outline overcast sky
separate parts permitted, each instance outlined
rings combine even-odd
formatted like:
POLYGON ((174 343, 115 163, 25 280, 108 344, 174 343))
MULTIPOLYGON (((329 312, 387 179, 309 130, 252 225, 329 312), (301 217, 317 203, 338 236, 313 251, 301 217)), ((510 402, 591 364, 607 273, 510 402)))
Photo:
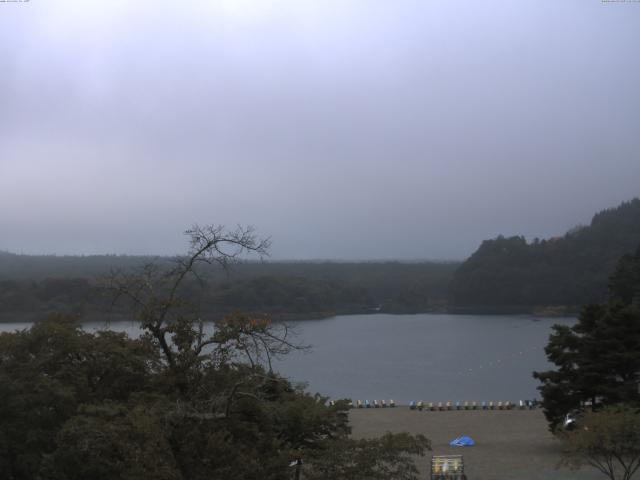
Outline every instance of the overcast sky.
POLYGON ((21 253, 133 253, 174 254, 186 250, 182 231, 195 222, 251 225, 273 240, 272 256, 277 259, 461 259, 471 254, 482 240, 501 234, 546 237, 561 234, 576 224, 588 223, 595 212, 640 195, 640 3, 604 3, 599 0, 464 1, 354 0, 85 1, 33 0, 27 3, 0 3, 0 249, 21 253))

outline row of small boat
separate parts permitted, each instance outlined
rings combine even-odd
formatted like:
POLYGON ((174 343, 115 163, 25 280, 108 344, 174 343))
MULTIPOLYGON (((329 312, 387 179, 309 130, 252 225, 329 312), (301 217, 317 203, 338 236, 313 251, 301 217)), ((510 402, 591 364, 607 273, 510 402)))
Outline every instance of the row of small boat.
POLYGON ((534 400, 521 400, 517 403, 513 403, 509 401, 503 402, 502 401, 496 402, 491 401, 487 402, 484 401, 479 403, 475 402, 441 402, 436 403, 430 402, 428 403, 420 401, 419 402, 411 401, 409 405, 409 409, 416 410, 440 411, 447 410, 507 410, 518 409, 523 410, 527 409, 531 410, 537 407, 537 402, 534 400))
POLYGON ((356 403, 350 402, 349 406, 352 408, 388 408, 386 407, 394 408, 396 405, 393 399, 392 399, 387 402, 386 400, 374 400, 371 402, 368 400, 357 400, 356 403))
MULTIPOLYGON (((443 411, 448 410, 511 410, 515 409, 526 410, 530 410, 535 409, 538 405, 537 400, 521 400, 515 403, 509 401, 487 402, 483 401, 479 403, 474 401, 472 402, 435 402, 412 401, 408 404, 411 410, 443 411)), ((393 408, 397 406, 392 398, 388 402, 385 400, 374 400, 372 401, 366 400, 349 401, 349 408, 393 408)), ((335 401, 330 401, 330 405, 335 405, 335 401)))

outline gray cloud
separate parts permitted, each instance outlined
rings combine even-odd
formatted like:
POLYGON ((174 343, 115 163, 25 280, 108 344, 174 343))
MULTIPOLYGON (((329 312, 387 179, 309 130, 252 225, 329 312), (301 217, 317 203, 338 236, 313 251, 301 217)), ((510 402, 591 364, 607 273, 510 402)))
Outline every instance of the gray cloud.
POLYGON ((577 1, 470 2, 378 1, 278 1, 223 0, 171 2, 58 1, 0 5, 2 83, 0 91, 0 248, 35 253, 177 253, 185 248, 180 232, 193 223, 251 224, 273 238, 275 258, 463 258, 482 240, 500 233, 542 237, 561 233, 575 224, 588 222, 593 212, 640 194, 640 96, 636 87, 640 84, 640 5, 577 1))

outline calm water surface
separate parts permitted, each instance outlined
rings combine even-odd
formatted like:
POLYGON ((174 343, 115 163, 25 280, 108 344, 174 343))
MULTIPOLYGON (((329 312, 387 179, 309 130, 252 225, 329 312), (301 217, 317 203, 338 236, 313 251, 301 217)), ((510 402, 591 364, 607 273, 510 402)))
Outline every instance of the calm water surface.
POLYGON ((401 315, 376 314, 333 317, 327 320, 298 322, 299 340, 312 344, 314 350, 308 354, 294 354, 283 360, 277 368, 291 379, 308 380, 310 389, 336 398, 369 399, 393 398, 397 403, 406 403, 411 400, 436 401, 513 401, 538 397, 536 388, 538 384, 531 376, 532 370, 543 370, 549 367, 543 350, 554 323, 572 324, 576 319, 558 318, 534 318, 530 316, 483 316, 435 314, 401 315))
MULTIPOLYGON (((407 403, 412 400, 437 401, 512 401, 537 397, 536 382, 531 375, 532 370, 542 370, 549 367, 543 350, 554 323, 571 324, 576 320, 564 318, 536 318, 529 316, 484 316, 435 314, 401 315, 376 314, 341 316, 328 319, 296 322, 297 342, 312 345, 311 353, 294 353, 276 362, 276 369, 294 381, 306 381, 310 391, 338 398, 369 399, 393 399, 398 403, 407 403)), ((136 336, 140 331, 134 322, 111 322, 110 328, 136 336)), ((0 324, 0 330, 7 331, 29 327, 24 323, 0 324)), ((83 325, 89 331, 104 328, 104 323, 90 322, 83 325)))

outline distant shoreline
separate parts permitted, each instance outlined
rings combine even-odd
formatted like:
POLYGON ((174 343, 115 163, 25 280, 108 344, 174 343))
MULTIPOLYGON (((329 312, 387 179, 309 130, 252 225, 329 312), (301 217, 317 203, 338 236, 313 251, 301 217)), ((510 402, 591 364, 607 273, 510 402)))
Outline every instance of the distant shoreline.
MULTIPOLYGON (((580 314, 578 309, 566 307, 552 307, 506 307, 502 308, 490 307, 456 307, 432 309, 415 311, 387 311, 383 309, 377 310, 366 309, 358 310, 297 313, 265 313, 277 322, 295 322, 300 321, 323 320, 339 316, 356 315, 373 315, 377 314, 400 315, 412 315, 433 314, 490 316, 513 315, 529 315, 543 318, 566 317, 576 317, 580 314)), ((32 312, 0 313, 0 324, 17 323, 36 323, 57 312, 32 312)), ((133 316, 125 313, 87 313, 61 312, 79 316, 80 321, 90 322, 95 321, 113 322, 120 321, 134 321, 133 316)), ((218 319, 232 312, 209 313, 211 319, 218 319)), ((249 314, 260 315, 266 314, 259 312, 248 312, 249 314)))

